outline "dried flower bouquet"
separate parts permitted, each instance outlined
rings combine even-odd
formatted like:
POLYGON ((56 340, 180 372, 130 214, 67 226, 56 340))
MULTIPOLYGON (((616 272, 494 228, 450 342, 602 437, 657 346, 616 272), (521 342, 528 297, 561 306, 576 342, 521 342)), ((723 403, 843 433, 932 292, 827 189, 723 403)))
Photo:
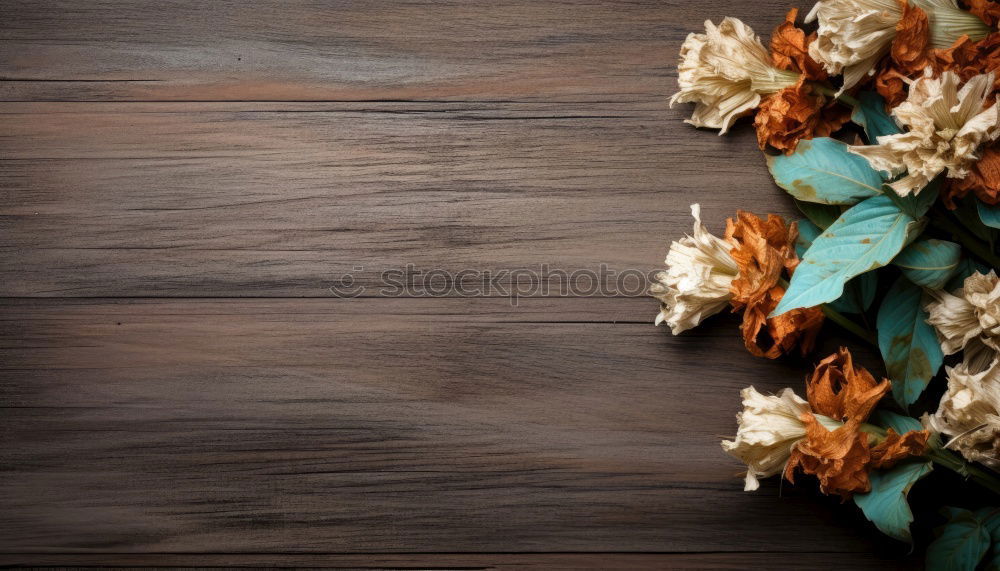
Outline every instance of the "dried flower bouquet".
POLYGON ((1000 104, 1000 2, 988 0, 819 0, 804 19, 812 33, 799 26, 795 8, 773 31, 768 48, 744 22, 730 17, 688 36, 680 52, 678 90, 670 104, 695 103, 688 124, 727 132, 739 118, 750 116, 775 183, 791 195, 805 218, 794 221, 740 211, 726 221, 724 236, 714 236, 702 222, 698 204, 692 205, 694 232, 672 243, 651 294, 662 302, 656 324, 666 323, 676 336, 727 308, 742 314, 741 334, 750 354, 773 359, 792 352, 811 353, 825 321, 831 321, 879 349, 889 378, 880 380, 856 363, 847 347, 817 362, 804 387, 804 399, 790 387, 773 396, 745 387, 736 437, 722 442, 722 449, 746 464, 745 490, 757 490, 761 478, 779 476, 792 483, 804 476, 816 478, 820 492, 853 501, 881 532, 901 541, 912 541, 907 493, 934 468, 957 471, 981 501, 976 505, 943 508, 946 521, 926 550, 931 569, 1000 568, 1000 404, 1000 104))

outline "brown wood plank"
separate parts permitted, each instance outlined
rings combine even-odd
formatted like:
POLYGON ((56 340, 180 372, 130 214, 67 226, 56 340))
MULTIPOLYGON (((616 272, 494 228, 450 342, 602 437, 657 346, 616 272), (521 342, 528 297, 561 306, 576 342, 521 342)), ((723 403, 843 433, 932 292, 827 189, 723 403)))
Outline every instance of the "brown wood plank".
POLYGON ((761 569, 798 571, 802 569, 829 569, 833 560, 841 564, 847 555, 850 559, 850 568, 854 570, 877 570, 912 569, 913 565, 896 560, 865 554, 832 554, 828 552, 813 553, 705 553, 701 554, 573 553, 562 554, 540 553, 516 554, 362 554, 358 555, 274 554, 112 554, 104 555, 82 554, 50 554, 0 555, 0 562, 17 565, 90 567, 141 566, 172 567, 211 566, 268 567, 313 567, 347 569, 557 569, 615 569, 728 570, 761 569))
POLYGON ((543 99, 605 101, 660 100, 673 89, 674 65, 680 42, 706 20, 738 15, 766 37, 791 5, 783 0, 698 2, 682 0, 662 1, 597 2, 520 0, 502 3, 455 0, 318 2, 297 0, 185 2, 104 1, 100 2, 9 0, 0 5, 0 65, 0 97, 9 100, 201 100, 543 99))
POLYGON ((879 536, 851 506, 815 496, 808 488, 766 484, 758 494, 743 493, 738 464, 720 452, 718 438, 734 431, 739 388, 749 384, 768 390, 801 383, 801 370, 796 364, 752 359, 743 349, 730 319, 717 320, 691 335, 675 338, 642 322, 653 309, 647 299, 531 299, 514 309, 502 299, 443 299, 261 300, 10 300, 3 302, 0 335, 0 436, 5 474, 0 481, 0 552, 386 552, 522 551, 781 552, 870 552, 879 536))
POLYGON ((882 539, 854 510, 801 488, 767 483, 759 494, 742 493, 738 464, 720 453, 718 439, 734 431, 739 387, 801 386, 802 363, 754 360, 743 350, 730 317, 677 339, 649 325, 657 305, 647 298, 522 299, 513 307, 500 291, 478 299, 332 299, 328 288, 347 272, 373 297, 386 269, 502 271, 546 265, 553 270, 654 269, 670 241, 690 229, 688 203, 699 200, 713 229, 738 207, 789 214, 791 205, 771 183, 748 128, 722 139, 681 124, 689 109, 667 109, 679 43, 705 19, 737 15, 766 36, 788 7, 787 2, 585 1, 164 1, 8 0, 0 5, 0 299, 0 387, 0 565, 539 568, 891 568, 916 562, 903 547, 882 539))
POLYGON ((770 179, 749 129, 724 138, 692 130, 663 101, 650 104, 234 104, 7 104, 0 106, 0 145, 4 157, 0 178, 0 230, 3 234, 0 296, 330 296, 329 287, 349 272, 374 295, 382 271, 397 269, 497 272, 519 268, 599 271, 601 263, 616 271, 657 269, 670 241, 690 231, 689 202, 701 201, 708 222, 717 232, 739 204, 759 211, 791 213, 790 202, 770 179))

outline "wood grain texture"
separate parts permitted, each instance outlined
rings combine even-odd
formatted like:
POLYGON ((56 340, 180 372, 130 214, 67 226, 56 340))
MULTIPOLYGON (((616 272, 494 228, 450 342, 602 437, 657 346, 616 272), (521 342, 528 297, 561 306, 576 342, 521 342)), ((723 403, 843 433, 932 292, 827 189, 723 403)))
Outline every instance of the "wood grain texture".
POLYGON ((0 2, 0 491, 0 563, 61 566, 262 566, 430 568, 891 568, 913 564, 906 547, 885 541, 853 509, 799 487, 767 482, 759 494, 743 494, 738 464, 720 453, 718 439, 734 432, 739 388, 800 386, 805 362, 756 360, 744 352, 730 317, 678 338, 650 325, 657 303, 620 295, 522 299, 393 297, 376 289, 385 269, 501 271, 545 265, 562 271, 656 269, 670 241, 690 230, 689 203, 699 201, 714 230, 737 208, 791 214, 745 125, 724 139, 682 124, 688 108, 668 109, 679 43, 705 19, 735 14, 765 35, 788 7, 784 1, 697 3, 682 1, 347 2, 31 1, 0 2), (360 299, 336 299, 328 289, 346 272, 367 289, 360 299))
POLYGON ((336 552, 429 551, 756 551, 782 536, 781 552, 814 552, 819 535, 843 550, 867 552, 872 548, 830 500, 813 498, 809 489, 787 488, 779 500, 774 481, 760 494, 743 493, 738 464, 719 452, 717 436, 732 433, 739 388, 749 383, 773 390, 797 368, 785 362, 761 362, 744 369, 744 351, 729 319, 670 343, 663 331, 644 323, 650 307, 645 300, 530 299, 514 309, 503 299, 353 300, 10 301, 5 306, 2 338, 5 474, 0 486, 9 502, 0 530, 2 550, 61 550, 270 552, 287 549, 336 552), (704 362, 718 363, 706 377, 704 362), (812 533, 797 533, 806 520, 812 533))
MULTIPOLYGON (((700 553, 696 554, 666 553, 569 553, 563 554, 541 553, 509 554, 305 554, 115 554, 81 555, 27 554, 7 557, 14 564, 42 566, 106 567, 109 561, 118 566, 139 567, 170 565, 180 567, 198 566, 256 568, 291 567, 302 568, 369 569, 451 569, 462 570, 507 569, 601 569, 742 570, 756 568, 793 571, 830 568, 832 559, 843 560, 844 554, 819 553, 799 553, 779 558, 773 554, 751 553, 700 553)), ((889 570, 913 568, 896 560, 865 554, 850 554, 851 570, 889 570)))
POLYGON ((474 269, 494 272, 547 265, 567 271, 635 268, 648 273, 661 261, 669 240, 690 229, 689 201, 700 200, 717 230, 753 187, 760 208, 787 213, 789 203, 775 188, 748 131, 727 139, 693 131, 661 102, 648 104, 413 104, 8 104, 0 120, 5 158, 1 178, 5 199, 0 209, 6 254, 0 262, 6 296, 329 296, 328 287, 346 273, 373 287, 383 271, 412 265, 416 271, 474 269), (679 160, 680 149, 698 162, 679 160))
POLYGON ((380 1, 257 1, 223 0, 207 3, 178 0, 150 4, 133 0, 96 2, 9 0, 2 5, 0 72, 8 79, 1 93, 6 100, 381 100, 392 99, 612 101, 662 99, 672 88, 677 50, 688 33, 701 27, 705 19, 736 15, 767 35, 790 6, 779 0, 754 2, 726 1, 705 5, 684 0, 603 2, 518 0, 502 3, 455 0, 380 1))
POLYGON ((9 100, 58 102, 4 104, 0 117, 3 258, 3 294, 15 296, 328 296, 331 282, 350 272, 359 283, 374 285, 384 270, 412 264, 418 270, 506 270, 548 264, 566 271, 655 267, 670 239, 690 226, 687 204, 704 201, 707 219, 723 220, 754 189, 756 209, 788 213, 789 206, 770 180, 747 129, 724 139, 682 124, 687 108, 668 110, 680 40, 706 18, 737 12, 763 32, 782 11, 782 2, 707 7, 687 2, 509 3, 428 2, 258 3, 11 3, 4 3, 0 58, 0 87, 9 100))

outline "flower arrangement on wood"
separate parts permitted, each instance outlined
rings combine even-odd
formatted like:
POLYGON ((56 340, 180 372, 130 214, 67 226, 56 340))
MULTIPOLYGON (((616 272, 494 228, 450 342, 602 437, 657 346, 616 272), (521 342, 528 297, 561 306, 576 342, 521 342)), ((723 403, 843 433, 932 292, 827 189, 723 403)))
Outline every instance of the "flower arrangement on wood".
POLYGON ((727 133, 741 117, 750 117, 774 183, 791 195, 804 218, 793 221, 739 211, 726 221, 724 233, 713 235, 693 204, 694 233, 673 242, 650 293, 662 303, 655 324, 666 323, 675 336, 728 309, 741 315, 740 333, 749 353, 772 360, 792 353, 810 357, 822 331, 835 326, 877 350, 886 371, 883 379, 858 364, 847 347, 818 361, 805 383, 804 399, 789 387, 772 396, 749 386, 743 390, 736 437, 722 441, 723 450, 746 465, 745 490, 759 490, 761 479, 779 476, 791 483, 814 478, 820 492, 853 502, 879 530, 900 541, 912 542, 908 491, 934 469, 956 471, 978 502, 943 508, 943 524, 926 548, 928 568, 971 569, 1000 566, 1000 388, 1000 30, 1000 1, 982 0, 818 0, 799 27, 797 9, 791 9, 765 45, 749 26, 731 16, 688 36, 681 47, 677 91, 669 104, 695 103, 688 124, 727 133))

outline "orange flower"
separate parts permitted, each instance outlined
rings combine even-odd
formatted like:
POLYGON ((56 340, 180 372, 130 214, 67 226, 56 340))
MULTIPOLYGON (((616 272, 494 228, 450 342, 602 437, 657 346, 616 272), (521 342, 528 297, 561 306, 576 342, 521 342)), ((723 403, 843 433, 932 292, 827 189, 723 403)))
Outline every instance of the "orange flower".
POLYGON ((809 56, 808 49, 810 42, 815 39, 815 34, 808 36, 794 24, 798 10, 793 8, 786 14, 786 20, 775 29, 771 38, 771 57, 773 65, 780 69, 795 71, 801 74, 796 84, 763 98, 754 121, 759 146, 762 150, 770 146, 789 155, 794 151, 799 140, 830 135, 850 119, 847 108, 828 100, 822 94, 814 93, 808 81, 824 81, 828 77, 822 66, 809 56))
POLYGON ((786 154, 793 153, 799 140, 828 136, 841 127, 850 117, 847 107, 829 104, 824 96, 814 94, 802 75, 798 84, 771 95, 763 100, 755 117, 754 123, 757 133, 759 147, 763 150, 769 146, 786 154))
POLYGON ((1000 23, 1000 3, 990 0, 965 0, 965 3, 968 7, 969 11, 984 21, 987 25, 995 27, 1000 23))
POLYGON ((812 349, 823 320, 822 312, 817 308, 793 310, 775 318, 767 317, 780 301, 786 289, 780 283, 784 275, 790 276, 799 261, 794 249, 794 243, 798 234, 795 222, 787 226, 780 216, 770 214, 765 221, 751 213, 738 211, 735 219, 727 220, 725 239, 733 246, 730 254, 739 268, 738 276, 731 285, 733 311, 744 310, 741 328, 746 348, 755 355, 774 359, 798 345, 803 355, 812 349))
POLYGON ((801 73, 814 80, 827 80, 827 74, 822 65, 811 58, 808 52, 809 45, 816 37, 815 32, 807 37, 803 30, 795 26, 795 21, 797 17, 798 8, 792 8, 786 15, 786 20, 776 27, 772 34, 770 44, 772 64, 779 69, 792 70, 801 73))
POLYGON ((982 202, 993 205, 1000 204, 1000 144, 995 144, 984 149, 979 160, 971 167, 967 176, 961 179, 947 178, 942 194, 943 201, 951 209, 955 209, 954 199, 963 197, 971 191, 982 202))
MULTIPOLYGON (((1000 33, 994 33, 978 41, 972 41, 965 35, 946 50, 933 50, 934 57, 933 66, 936 74, 942 71, 954 71, 964 83, 973 76, 997 70, 1000 66, 1000 33)), ((995 78, 993 89, 997 90, 1000 86, 1000 76, 995 78)))
POLYGON ((797 470, 816 476, 824 493, 837 494, 847 500, 853 493, 870 491, 869 470, 890 467, 903 458, 922 455, 926 450, 930 433, 926 431, 911 431, 900 436, 890 429, 882 440, 872 447, 873 436, 862 430, 862 425, 880 400, 890 389, 890 383, 886 378, 879 382, 864 368, 854 366, 851 355, 846 348, 841 348, 838 352, 821 361, 807 381, 807 398, 811 411, 803 413, 800 418, 806 425, 806 437, 794 445, 784 476, 792 483, 797 470), (845 423, 831 431, 824 426, 819 416, 845 423))
POLYGON ((920 8, 907 2, 901 2, 902 12, 902 17, 896 26, 896 35, 891 47, 890 55, 897 68, 909 74, 919 73, 928 65, 930 56, 930 45, 929 22, 927 14, 920 8))
MULTIPOLYGON (((872 83, 891 109, 906 99, 907 80, 919 77, 927 66, 932 68, 935 76, 944 71, 955 71, 963 82, 974 76, 1000 68, 1000 33, 992 33, 977 41, 970 39, 968 35, 961 36, 947 49, 934 49, 931 44, 930 27, 927 14, 920 8, 907 2, 901 2, 903 16, 895 28, 897 32, 888 57, 872 83)), ((1000 16, 1000 4, 987 0, 973 0, 969 3, 971 12, 991 26, 995 26, 1000 16)), ((998 76, 993 89, 1000 89, 1000 76, 998 76)))
POLYGON ((890 56, 885 62, 880 72, 875 76, 874 83, 875 88, 886 101, 889 108, 894 107, 906 99, 907 80, 921 74, 923 69, 932 63, 932 50, 930 46, 929 22, 927 14, 921 8, 901 0, 902 16, 896 27, 896 35, 890 48, 890 56))

